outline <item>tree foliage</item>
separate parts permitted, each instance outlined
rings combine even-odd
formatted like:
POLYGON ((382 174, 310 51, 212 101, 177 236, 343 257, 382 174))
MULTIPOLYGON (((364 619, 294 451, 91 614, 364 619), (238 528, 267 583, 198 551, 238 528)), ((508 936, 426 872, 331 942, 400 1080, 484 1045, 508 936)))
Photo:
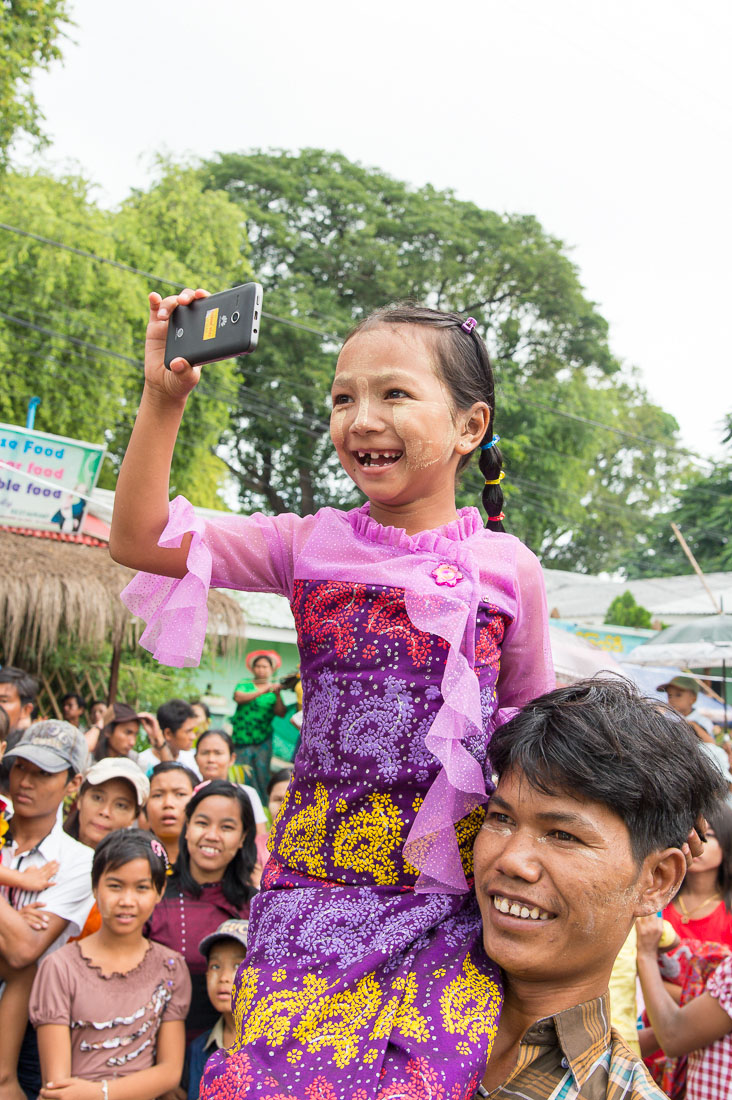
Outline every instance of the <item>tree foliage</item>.
POLYGON ((626 562, 626 570, 629 577, 676 575, 689 571, 689 564, 670 525, 672 521, 678 526, 702 570, 706 572, 732 571, 732 413, 727 416, 723 440, 729 445, 730 459, 719 462, 706 474, 697 472, 689 478, 668 506, 652 517, 638 539, 626 562))
POLYGON ((604 622, 612 625, 643 629, 650 629, 652 624, 651 613, 644 607, 638 604, 629 590, 613 599, 606 613, 604 622))
MULTIPOLYGON (((244 508, 305 513, 325 503, 356 503, 358 495, 339 469, 327 435, 328 393, 339 343, 355 322, 374 308, 407 297, 475 316, 492 352, 497 376, 496 430, 501 434, 508 478, 505 484, 507 526, 557 566, 590 570, 618 567, 640 523, 661 497, 666 480, 677 475, 678 458, 668 452, 678 430, 672 418, 649 402, 636 377, 622 370, 608 348, 606 322, 583 293, 577 271, 559 240, 546 233, 534 217, 497 214, 428 186, 415 189, 383 173, 348 161, 343 155, 309 149, 299 153, 223 154, 201 168, 208 187, 223 191, 243 208, 253 268, 265 287, 265 311, 299 321, 316 333, 265 320, 258 354, 239 364, 239 397, 225 453, 244 508)), ((482 483, 475 464, 462 476, 459 503, 477 503, 482 483)))
POLYGON ((68 23, 66 0, 0 0, 0 53, 2 60, 0 67, 0 169, 7 166, 9 149, 17 135, 24 134, 34 140, 37 146, 44 143, 41 127, 42 116, 29 85, 36 69, 47 69, 53 60, 62 56, 57 43, 64 25, 68 23))
MULTIPOLYGON (((100 209, 91 200, 86 183, 78 178, 55 179, 43 174, 9 173, 0 185, 0 221, 47 240, 1 230, 0 277, 6 289, 0 309, 0 351, 7 383, 0 390, 0 419, 23 425, 30 396, 41 397, 35 427, 44 431, 107 444, 111 461, 103 464, 100 484, 112 488, 130 433, 142 386, 141 358, 147 314, 147 292, 153 288, 169 294, 175 288, 78 253, 83 251, 182 283, 199 280, 202 272, 223 286, 251 277, 239 209, 222 194, 202 191, 199 175, 189 169, 169 167, 151 190, 135 194, 114 214, 100 209), (69 247, 54 247, 48 239, 69 247)), ((220 364, 214 386, 204 383, 193 396, 174 458, 173 487, 201 505, 215 506, 226 470, 214 452, 228 420, 229 403, 234 392, 234 365, 220 364)))

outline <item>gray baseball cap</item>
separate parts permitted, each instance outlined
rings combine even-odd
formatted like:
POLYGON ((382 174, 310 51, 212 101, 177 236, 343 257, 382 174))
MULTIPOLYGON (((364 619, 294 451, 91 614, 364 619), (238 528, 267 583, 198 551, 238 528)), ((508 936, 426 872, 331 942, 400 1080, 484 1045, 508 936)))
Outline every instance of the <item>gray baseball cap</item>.
POLYGON ((5 754, 4 760, 10 761, 16 758, 25 759, 44 771, 50 773, 57 773, 70 768, 76 773, 82 773, 88 764, 89 753, 84 735, 75 727, 69 723, 61 720, 51 719, 37 722, 28 727, 21 739, 10 751, 5 754))
POLYGON ((230 918, 220 924, 217 929, 202 940, 199 945, 199 952, 207 957, 214 943, 228 939, 232 939, 240 943, 247 950, 249 920, 230 918))

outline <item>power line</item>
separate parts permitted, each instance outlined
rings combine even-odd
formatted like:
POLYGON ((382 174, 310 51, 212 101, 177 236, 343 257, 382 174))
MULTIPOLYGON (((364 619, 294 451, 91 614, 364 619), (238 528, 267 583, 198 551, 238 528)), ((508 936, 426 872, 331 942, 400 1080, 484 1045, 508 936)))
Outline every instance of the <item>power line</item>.
MULTIPOLYGON (((707 459, 688 449, 673 446, 637 433, 632 433, 608 424, 561 409, 526 397, 517 384, 508 379, 500 379, 500 386, 519 394, 523 403, 569 420, 610 432, 624 438, 641 442, 670 453, 683 455, 708 466, 713 464, 707 459)), ((70 252, 167 285, 183 288, 185 284, 156 275, 135 267, 64 243, 0 221, 0 229, 35 240, 43 244, 70 252)), ((340 340, 340 336, 322 331, 295 321, 262 311, 263 316, 278 323, 306 331, 328 340, 340 340)), ((139 362, 104 349, 97 349, 120 358, 126 358, 130 362, 139 362)), ((0 313, 0 317, 22 323, 19 319, 0 313)), ((73 341, 79 338, 64 337, 73 341)), ((28 327, 35 327, 26 321, 28 327)))
MULTIPOLYGON (((159 276, 116 260, 107 257, 103 257, 91 252, 5 223, 0 222, 0 229, 28 238, 35 240, 40 243, 66 251, 121 270, 138 275, 146 279, 182 289, 186 287, 185 283, 159 276)), ((330 333, 326 333, 305 324, 264 311, 262 311, 262 317, 280 324, 305 331, 329 340, 340 340, 340 336, 330 333)))

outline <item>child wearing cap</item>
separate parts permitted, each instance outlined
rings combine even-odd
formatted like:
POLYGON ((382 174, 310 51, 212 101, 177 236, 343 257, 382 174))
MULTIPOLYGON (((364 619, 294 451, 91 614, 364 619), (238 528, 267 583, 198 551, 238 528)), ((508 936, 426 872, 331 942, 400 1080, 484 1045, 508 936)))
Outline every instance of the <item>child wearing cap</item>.
POLYGON ((247 949, 248 919, 230 919, 221 923, 215 931, 203 939, 199 945, 199 951, 207 959, 206 986, 210 1003, 221 1014, 212 1029, 199 1036, 188 1045, 188 1100, 198 1100, 200 1084, 206 1061, 216 1050, 227 1048, 237 1039, 232 1010, 232 990, 234 978, 239 967, 245 958, 247 949))
MULTIPOLYGON (((691 727, 701 742, 703 750, 714 762, 726 779, 732 792, 732 772, 730 768, 730 760, 726 751, 716 744, 713 735, 713 726, 710 720, 697 709, 696 704, 698 693, 698 682, 691 676, 677 675, 669 681, 658 686, 656 690, 666 692, 669 706, 679 714, 691 727)), ((732 803, 732 798, 728 797, 728 802, 732 803)))

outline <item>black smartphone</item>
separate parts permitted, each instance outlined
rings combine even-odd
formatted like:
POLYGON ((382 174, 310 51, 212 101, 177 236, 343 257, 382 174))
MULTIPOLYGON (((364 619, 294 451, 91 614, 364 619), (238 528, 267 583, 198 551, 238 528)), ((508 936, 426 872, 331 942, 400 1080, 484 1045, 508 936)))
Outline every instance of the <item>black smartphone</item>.
POLYGON ((260 327, 263 290, 261 284, 250 282, 176 308, 169 319, 164 362, 167 368, 173 360, 181 356, 194 366, 252 353, 257 346, 260 327))

